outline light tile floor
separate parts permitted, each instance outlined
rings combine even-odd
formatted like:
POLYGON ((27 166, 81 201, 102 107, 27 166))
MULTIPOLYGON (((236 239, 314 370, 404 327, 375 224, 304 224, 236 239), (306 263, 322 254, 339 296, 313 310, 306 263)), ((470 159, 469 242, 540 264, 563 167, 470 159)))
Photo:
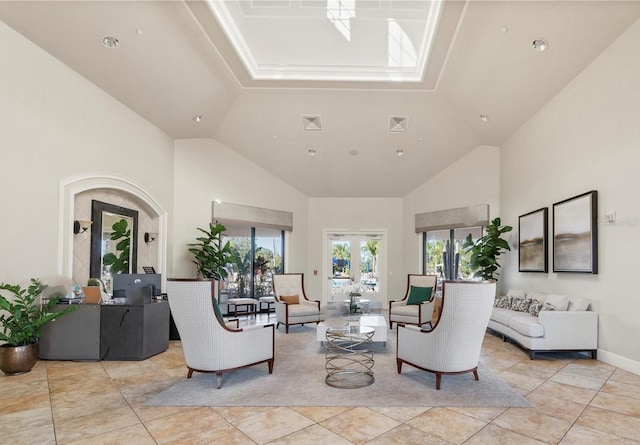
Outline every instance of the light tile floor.
MULTIPOLYGON (((180 341, 172 341, 166 352, 141 362, 80 362, 40 361, 30 374, 0 378, 0 443, 5 444, 218 444, 366 444, 370 445, 395 444, 579 444, 640 444, 640 377, 606 364, 573 354, 544 355, 532 362, 522 349, 488 333, 484 342, 481 360, 532 403, 534 408, 475 408, 453 407, 442 408, 338 407, 145 407, 147 398, 186 376, 180 341)), ((257 316, 241 323, 267 322, 267 316, 257 316)), ((294 326, 289 335, 296 335, 294 326)), ((284 335, 282 327, 277 335, 284 335)))

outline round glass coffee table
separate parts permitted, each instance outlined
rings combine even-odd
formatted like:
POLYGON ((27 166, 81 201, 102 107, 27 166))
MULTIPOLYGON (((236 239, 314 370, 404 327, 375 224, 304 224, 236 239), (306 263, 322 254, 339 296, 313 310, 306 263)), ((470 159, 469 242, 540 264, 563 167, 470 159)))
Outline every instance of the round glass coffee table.
POLYGON ((327 373, 325 380, 326 384, 333 387, 350 389, 364 387, 370 385, 375 381, 372 369, 374 364, 373 353, 373 338, 375 331, 374 327, 362 326, 348 326, 341 328, 326 328, 326 362, 325 366, 327 373))

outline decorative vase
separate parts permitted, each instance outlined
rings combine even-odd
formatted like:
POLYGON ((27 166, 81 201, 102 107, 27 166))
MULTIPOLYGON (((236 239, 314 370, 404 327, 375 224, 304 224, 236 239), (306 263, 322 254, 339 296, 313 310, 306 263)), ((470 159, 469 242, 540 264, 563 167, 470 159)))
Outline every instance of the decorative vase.
POLYGON ((0 346, 0 368, 7 376, 21 374, 30 372, 33 367, 39 359, 39 343, 34 343, 24 346, 12 346, 4 345, 0 346))

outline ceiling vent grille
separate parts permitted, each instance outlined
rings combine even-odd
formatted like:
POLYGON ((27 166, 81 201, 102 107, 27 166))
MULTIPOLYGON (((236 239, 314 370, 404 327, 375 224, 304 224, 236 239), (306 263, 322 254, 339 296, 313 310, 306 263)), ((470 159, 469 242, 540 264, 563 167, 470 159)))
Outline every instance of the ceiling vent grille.
POLYGON ((402 133, 407 131, 408 121, 408 117, 401 117, 393 116, 389 118, 389 133, 402 133))
POLYGON ((304 130, 307 131, 322 131, 322 126, 320 118, 320 116, 302 116, 303 126, 304 130))

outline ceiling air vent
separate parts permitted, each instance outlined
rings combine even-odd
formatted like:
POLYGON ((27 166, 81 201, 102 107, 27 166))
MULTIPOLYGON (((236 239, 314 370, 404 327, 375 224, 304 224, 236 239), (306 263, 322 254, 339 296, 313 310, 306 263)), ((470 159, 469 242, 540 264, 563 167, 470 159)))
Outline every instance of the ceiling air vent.
POLYGON ((408 124, 408 117, 399 117, 393 116, 389 118, 389 132, 393 133, 394 132, 406 132, 408 124))
POLYGON ((322 131, 322 125, 320 120, 320 116, 302 116, 303 126, 304 130, 307 131, 322 131))

